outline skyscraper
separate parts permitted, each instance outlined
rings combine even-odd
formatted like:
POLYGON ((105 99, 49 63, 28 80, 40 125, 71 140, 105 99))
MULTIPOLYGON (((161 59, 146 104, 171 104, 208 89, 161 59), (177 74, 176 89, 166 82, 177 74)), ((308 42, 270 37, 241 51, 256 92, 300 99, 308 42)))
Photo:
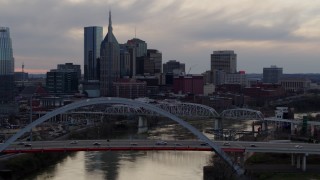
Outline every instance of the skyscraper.
POLYGON ((103 27, 93 26, 91 27, 85 27, 84 30, 84 80, 88 81, 89 80, 99 80, 100 78, 100 69, 99 65, 100 51, 101 44, 103 36, 103 27))
POLYGON ((12 46, 12 42, 10 36, 10 32, 8 27, 0 27, 0 75, 13 75, 14 71, 14 62, 12 46))
POLYGON ((119 44, 113 34, 112 24, 111 17, 111 12, 109 12, 109 19, 108 32, 101 44, 100 53, 100 90, 101 96, 111 96, 112 94, 112 83, 118 79, 120 78, 120 51, 119 44))
POLYGON ((237 65, 237 54, 234 53, 234 51, 229 50, 226 50, 222 51, 213 51, 213 54, 211 54, 211 71, 218 70, 222 70, 226 73, 236 73, 237 65))
MULTIPOLYGON (((0 27, 0 104, 7 104, 13 102, 14 98, 14 62, 12 46, 12 42, 10 36, 10 32, 8 27, 0 27)), ((2 111, 2 107, 0 109, 1 113, 2 111)))

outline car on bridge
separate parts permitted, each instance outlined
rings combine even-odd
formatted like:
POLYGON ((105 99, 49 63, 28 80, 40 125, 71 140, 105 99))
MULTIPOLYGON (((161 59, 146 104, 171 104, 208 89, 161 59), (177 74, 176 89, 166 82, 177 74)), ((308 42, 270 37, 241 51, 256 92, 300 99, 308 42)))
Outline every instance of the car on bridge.
POLYGON ((165 141, 158 141, 157 140, 156 145, 167 145, 167 142, 165 141))
POLYGON ((94 142, 93 145, 97 146, 102 145, 98 142, 94 142))
POLYGON ((229 142, 225 142, 224 141, 223 146, 230 146, 230 143, 229 142))
POLYGON ((32 147, 32 145, 30 144, 26 144, 23 146, 28 147, 32 147))
POLYGON ((25 145, 25 142, 20 142, 18 143, 16 144, 18 145, 25 145))
POLYGON ((78 141, 71 141, 70 144, 78 144, 78 141))
POLYGON ((200 143, 201 146, 208 146, 208 143, 204 142, 200 143))

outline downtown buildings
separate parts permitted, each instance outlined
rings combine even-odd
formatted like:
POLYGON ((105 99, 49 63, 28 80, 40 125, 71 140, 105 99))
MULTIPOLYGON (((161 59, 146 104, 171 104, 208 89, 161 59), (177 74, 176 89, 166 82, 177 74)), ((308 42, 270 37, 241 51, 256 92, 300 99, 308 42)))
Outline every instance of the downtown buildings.
MULTIPOLYGON (((147 79, 157 78, 159 83, 159 78, 162 71, 162 53, 155 49, 147 49, 147 43, 144 41, 137 38, 132 39, 123 44, 119 44, 113 32, 111 14, 109 11, 109 18, 108 31, 104 39, 100 38, 103 32, 102 27, 97 26, 87 27, 84 28, 84 73, 83 88, 84 92, 88 97, 111 96, 123 97, 126 96, 115 92, 121 92, 119 91, 114 91, 115 87, 113 86, 118 86, 121 81, 122 87, 129 87, 124 85, 126 83, 130 83, 130 87, 137 86, 141 86, 141 83, 137 80, 146 78, 147 79), (132 80, 122 80, 124 79, 134 79, 132 80), (98 53, 98 49, 101 51, 98 53)), ((139 91, 140 95, 144 94, 139 91)), ((135 95, 131 96, 135 98, 135 95)))

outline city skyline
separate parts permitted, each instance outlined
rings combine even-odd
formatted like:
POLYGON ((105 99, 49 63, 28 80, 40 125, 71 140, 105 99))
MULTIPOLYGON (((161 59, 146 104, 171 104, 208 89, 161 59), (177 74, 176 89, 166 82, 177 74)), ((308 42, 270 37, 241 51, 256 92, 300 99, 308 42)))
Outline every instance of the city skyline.
POLYGON ((244 70, 249 73, 262 73, 264 67, 275 65, 283 68, 283 73, 318 73, 319 57, 317 50, 320 44, 320 22, 318 12, 320 8, 320 2, 282 1, 269 0, 262 2, 247 0, 222 2, 218 1, 204 1, 200 4, 191 0, 171 1, 149 1, 145 0, 117 1, 93 1, 89 4, 82 0, 56 1, 52 0, 44 2, 40 0, 25 1, 8 1, 0 0, 0 18, 1 26, 10 28, 16 71, 21 71, 22 62, 25 64, 25 72, 34 73, 44 73, 53 68, 58 64, 69 62, 80 64, 83 70, 83 28, 87 26, 103 26, 105 36, 108 24, 108 11, 111 10, 113 15, 113 31, 119 42, 124 43, 136 36, 148 43, 148 48, 160 50, 163 55, 163 63, 173 59, 186 64, 186 69, 192 68, 190 72, 198 74, 210 69, 210 55, 213 51, 224 50, 233 50, 238 56, 238 70, 244 70))

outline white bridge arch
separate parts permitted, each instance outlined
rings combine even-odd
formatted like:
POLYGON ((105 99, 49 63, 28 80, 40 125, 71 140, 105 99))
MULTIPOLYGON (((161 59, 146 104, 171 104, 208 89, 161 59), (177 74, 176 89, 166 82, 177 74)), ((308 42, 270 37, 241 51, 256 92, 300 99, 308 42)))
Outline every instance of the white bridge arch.
POLYGON ((238 175, 243 175, 244 171, 241 167, 234 163, 232 161, 227 155, 217 144, 213 142, 207 137, 195 128, 183 120, 172 114, 162 109, 151 104, 144 103, 139 101, 129 99, 119 98, 104 97, 100 98, 97 98, 78 101, 59 108, 52 111, 39 118, 28 125, 11 137, 4 143, 0 147, 0 153, 16 140, 25 133, 29 131, 34 127, 38 125, 55 116, 77 108, 87 106, 99 104, 123 104, 131 106, 138 106, 148 110, 153 111, 163 116, 167 117, 183 126, 191 132, 201 140, 207 143, 211 147, 212 147, 217 154, 229 165, 233 168, 238 175))

